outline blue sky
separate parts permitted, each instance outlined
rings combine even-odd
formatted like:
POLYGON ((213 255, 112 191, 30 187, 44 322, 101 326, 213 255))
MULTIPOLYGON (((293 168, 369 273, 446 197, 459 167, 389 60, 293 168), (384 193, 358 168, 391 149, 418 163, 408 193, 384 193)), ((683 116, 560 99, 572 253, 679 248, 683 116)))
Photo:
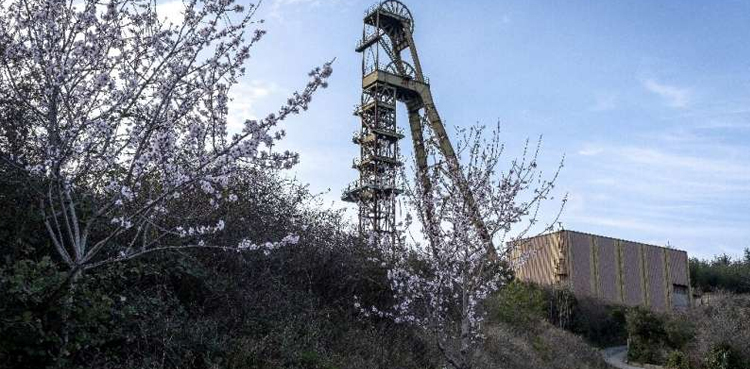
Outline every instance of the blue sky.
MULTIPOLYGON (((558 196, 568 192, 570 200, 562 216, 565 228, 681 248, 700 258, 723 252, 738 256, 744 247, 750 247, 750 105, 750 1, 454 1, 406 1, 416 20, 415 40, 439 110, 449 129, 479 123, 490 125, 501 122, 509 154, 519 154, 523 140, 543 135, 542 167, 552 172, 563 155, 567 158, 558 186, 558 196)), ((362 14, 372 1, 330 0, 264 0, 259 13, 269 34, 254 51, 247 76, 234 95, 233 111, 236 119, 263 115, 280 105, 290 92, 304 85, 308 69, 336 57, 330 88, 317 95, 309 113, 288 120, 286 147, 301 153, 301 164, 290 173, 317 191, 331 190, 324 196, 331 207, 347 206, 338 200, 342 188, 357 176, 350 166, 358 151, 349 138, 359 123, 351 113, 360 96, 360 55, 352 50, 362 31, 362 14)), ((409 139, 402 144, 405 155, 411 155, 409 139)), ((553 202, 546 207, 549 216, 558 209, 553 202)))

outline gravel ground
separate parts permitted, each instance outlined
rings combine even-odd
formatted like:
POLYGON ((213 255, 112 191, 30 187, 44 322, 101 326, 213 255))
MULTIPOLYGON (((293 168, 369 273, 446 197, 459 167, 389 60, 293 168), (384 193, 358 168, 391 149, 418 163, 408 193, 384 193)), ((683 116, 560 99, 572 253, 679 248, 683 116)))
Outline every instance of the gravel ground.
POLYGON ((622 369, 643 369, 640 367, 633 366, 625 363, 625 359, 627 352, 627 346, 616 346, 618 347, 613 347, 602 350, 602 354, 605 361, 611 366, 615 368, 622 369))

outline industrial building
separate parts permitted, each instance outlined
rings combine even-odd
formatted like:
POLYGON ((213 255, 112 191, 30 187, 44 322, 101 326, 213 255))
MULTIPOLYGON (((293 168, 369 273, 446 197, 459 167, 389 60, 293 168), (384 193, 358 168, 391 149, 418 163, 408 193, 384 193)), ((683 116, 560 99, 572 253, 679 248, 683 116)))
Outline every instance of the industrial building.
POLYGON ((558 286, 570 288, 576 296, 586 296, 599 298, 609 303, 631 306, 644 306, 656 311, 683 310, 691 306, 688 257, 685 251, 574 231, 564 230, 517 241, 512 247, 513 268, 518 279, 543 285, 558 286))

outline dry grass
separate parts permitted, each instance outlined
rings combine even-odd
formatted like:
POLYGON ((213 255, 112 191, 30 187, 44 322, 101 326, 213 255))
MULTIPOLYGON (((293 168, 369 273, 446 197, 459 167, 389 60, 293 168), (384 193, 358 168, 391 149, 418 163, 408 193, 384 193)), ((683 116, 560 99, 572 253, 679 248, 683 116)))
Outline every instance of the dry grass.
POLYGON ((557 328, 545 322, 540 322, 534 326, 523 329, 515 328, 502 324, 494 324, 486 330, 487 339, 483 351, 479 353, 476 362, 476 369, 487 369, 500 367, 510 369, 535 369, 539 368, 552 369, 604 369, 608 368, 597 349, 590 346, 580 337, 566 331, 557 328))
POLYGON ((720 345, 731 347, 745 362, 750 362, 750 295, 722 294, 714 303, 694 309, 685 317, 695 324, 695 337, 687 347, 688 356, 693 366, 698 368, 712 349, 720 345))

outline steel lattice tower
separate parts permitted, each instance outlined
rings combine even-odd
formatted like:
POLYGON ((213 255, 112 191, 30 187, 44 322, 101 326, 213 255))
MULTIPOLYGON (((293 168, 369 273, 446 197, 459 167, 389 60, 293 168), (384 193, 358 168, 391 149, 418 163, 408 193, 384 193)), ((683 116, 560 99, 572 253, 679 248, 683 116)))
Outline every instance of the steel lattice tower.
MULTIPOLYGON (((461 172, 459 163, 432 98, 429 82, 423 75, 413 36, 414 20, 410 11, 404 4, 396 0, 385 0, 365 11, 362 38, 354 49, 362 55, 362 88, 361 103, 354 113, 360 117, 361 127, 353 138, 354 143, 360 145, 360 158, 355 161, 353 167, 359 171, 359 179, 344 190, 342 200, 359 204, 359 231, 364 234, 370 232, 396 240, 396 197, 401 191, 398 182, 399 167, 403 164, 399 155, 398 141, 404 137, 396 123, 396 102, 403 102, 406 106, 417 165, 419 183, 424 193, 430 194, 432 186, 426 173, 428 167, 423 130, 427 124, 434 134, 440 152, 453 176, 459 190, 473 216, 473 220, 480 235, 494 255, 494 248, 478 210, 472 194, 461 172), (406 49, 408 60, 401 55, 406 49)), ((434 219, 431 204, 427 201, 424 208, 428 219, 434 219)), ((429 228, 437 225, 433 222, 427 225, 429 237, 429 228)))

